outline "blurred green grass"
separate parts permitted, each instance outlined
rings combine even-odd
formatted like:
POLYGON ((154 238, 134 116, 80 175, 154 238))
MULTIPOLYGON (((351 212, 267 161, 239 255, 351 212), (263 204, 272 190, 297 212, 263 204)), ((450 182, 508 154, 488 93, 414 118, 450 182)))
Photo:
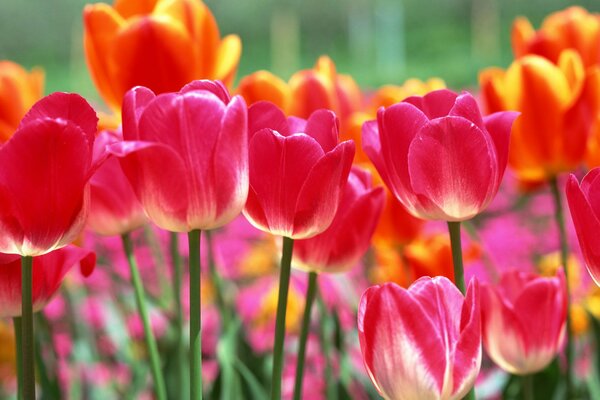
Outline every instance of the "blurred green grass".
MULTIPOLYGON (((565 0, 332 0, 304 0, 228 2, 210 0, 206 2, 215 15, 223 34, 236 33, 242 37, 243 51, 238 78, 259 69, 268 69, 287 79, 295 70, 311 67, 320 54, 329 54, 333 58, 340 72, 352 74, 362 87, 374 87, 387 83, 400 83, 410 77, 426 78, 439 75, 453 88, 473 87, 477 86, 477 73, 481 68, 492 65, 507 66, 511 61, 510 26, 516 15, 526 15, 537 27, 546 14, 574 4, 565 0), (282 15, 292 19, 297 28, 289 41, 292 51, 290 59, 278 60, 277 49, 288 45, 289 25, 278 26, 273 22, 282 15)), ((87 72, 82 49, 82 11, 87 0, 1 0, 0 5, 0 59, 10 59, 29 67, 39 65, 46 69, 46 91, 76 91, 93 100, 99 99, 87 72)), ((590 0, 576 3, 594 11, 600 11, 600 1, 590 0)))

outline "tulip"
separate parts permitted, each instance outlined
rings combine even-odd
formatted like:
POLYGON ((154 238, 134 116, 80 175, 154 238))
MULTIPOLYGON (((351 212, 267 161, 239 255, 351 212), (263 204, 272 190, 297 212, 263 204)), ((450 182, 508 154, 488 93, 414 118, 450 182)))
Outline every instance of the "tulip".
POLYGON ((533 55, 524 56, 516 60, 506 71, 496 68, 485 69, 479 76, 483 99, 489 111, 514 110, 521 112, 520 118, 515 122, 511 139, 509 155, 509 163, 519 180, 532 183, 549 181, 558 174, 576 169, 584 160, 588 139, 592 132, 597 111, 600 107, 600 69, 596 68, 585 70, 579 54, 572 50, 564 50, 555 64, 544 58, 533 55))
POLYGON ((600 193, 600 168, 593 168, 583 179, 580 186, 574 175, 571 175, 566 186, 566 193, 570 211, 577 235, 579 243, 588 271, 598 286, 600 286, 600 204, 598 202, 598 193, 600 193))
POLYGON ((481 365, 481 321, 477 281, 471 281, 465 298, 446 277, 424 278, 417 280, 407 290, 392 283, 371 287, 361 297, 358 314, 358 333, 364 364, 375 387, 384 398, 393 400, 408 399, 462 399, 473 387, 481 365))
POLYGON ((468 93, 457 94, 448 90, 438 90, 421 97, 411 97, 391 107, 379 110, 376 121, 368 121, 363 126, 363 148, 388 187, 411 214, 418 218, 434 220, 459 221, 470 219, 485 209, 496 194, 505 170, 511 126, 517 114, 512 112, 497 113, 482 119, 474 98, 468 93))
POLYGON ((349 174, 354 153, 354 145, 351 141, 338 144, 338 122, 334 113, 326 110, 319 110, 312 114, 307 121, 294 118, 287 120, 282 112, 271 103, 259 102, 249 108, 249 131, 252 132, 249 146, 250 178, 250 189, 244 213, 250 223, 261 230, 293 239, 305 239, 319 234, 330 226, 337 210, 349 174))
POLYGON ((351 171, 341 199, 339 208, 330 226, 323 232, 309 239, 299 240, 295 243, 296 249, 294 254, 299 268, 309 271, 322 272, 342 272, 354 266, 364 254, 370 246, 370 240, 381 214, 384 203, 384 191, 382 187, 371 188, 370 173, 355 166, 351 171))
POLYGON ((352 113, 359 110, 362 101, 360 89, 351 76, 337 73, 335 65, 329 57, 321 56, 317 61, 314 68, 296 72, 287 83, 280 78, 267 71, 259 71, 242 78, 237 89, 239 94, 243 96, 250 105, 260 101, 267 101, 271 102, 284 111, 285 114, 306 119, 315 111, 319 109, 330 109, 338 115, 343 125, 352 113))
POLYGON ((22 120, 19 127, 12 137, 0 150, 0 200, 2 212, 0 216, 0 252, 28 256, 37 256, 65 246, 77 238, 84 226, 88 210, 89 187, 88 181, 95 168, 92 164, 92 153, 97 121, 95 112, 83 98, 76 94, 54 93, 37 102, 22 120))
POLYGON ((37 101, 43 96, 44 78, 44 72, 38 68, 34 68, 29 72, 19 65, 10 61, 0 61, 0 142, 4 142, 8 140, 17 129, 21 119, 31 107, 37 101))
POLYGON ((205 81, 196 81, 183 88, 180 92, 156 95, 148 88, 137 87, 129 91, 124 99, 123 112, 123 142, 109 145, 109 151, 120 158, 121 166, 150 220, 163 229, 175 232, 187 232, 197 229, 213 229, 225 225, 239 214, 246 200, 248 189, 248 168, 246 108, 243 98, 236 96, 230 99, 226 89, 219 82, 205 81))
POLYGON ((241 42, 237 35, 228 35, 221 40, 218 27, 211 12, 203 2, 195 0, 157 0, 153 1, 132 0, 128 1, 115 1, 113 6, 103 3, 87 5, 84 10, 84 46, 87 62, 94 82, 101 96, 113 110, 119 111, 124 94, 134 86, 145 86, 158 94, 175 91, 194 79, 219 79, 230 85, 233 81, 241 53, 241 42))
POLYGON ((495 363, 503 369, 513 374, 525 375, 537 372, 545 368, 556 356, 564 340, 567 311, 567 298, 564 275, 561 271, 556 277, 542 277, 521 271, 512 270, 503 274, 497 287, 482 283, 481 290, 481 302, 483 341, 486 352, 495 363))
MULTIPOLYGON (((96 172, 90 180, 91 193, 90 198, 90 208, 87 225, 91 230, 99 234, 108 236, 119 235, 132 231, 142 226, 146 220, 144 212, 121 168, 117 159, 113 157, 107 160, 96 172)), ((99 157, 107 145, 121 141, 120 133, 112 131, 102 131, 96 139, 94 146, 94 156, 99 157)))
MULTIPOLYGON (((33 261, 33 285, 32 289, 33 301, 33 312, 39 311, 47 305, 59 288, 65 276, 72 267, 79 264, 82 275, 88 277, 94 270, 96 258, 95 254, 91 251, 73 246, 68 246, 37 257, 33 261)), ((21 260, 18 255, 10 254, 0 254, 0 318, 7 317, 21 317, 21 260)))
POLYGON ((511 38, 515 58, 519 58, 529 54, 536 54, 556 63, 564 49, 572 49, 577 51, 586 67, 600 64, 600 16, 589 12, 580 6, 573 6, 551 14, 544 20, 540 29, 537 32, 526 18, 520 17, 514 21, 511 38))

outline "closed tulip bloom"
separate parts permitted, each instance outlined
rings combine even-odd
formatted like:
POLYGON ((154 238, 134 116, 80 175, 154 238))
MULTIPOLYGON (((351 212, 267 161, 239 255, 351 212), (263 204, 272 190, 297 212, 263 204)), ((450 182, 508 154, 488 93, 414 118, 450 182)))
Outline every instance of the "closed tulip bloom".
POLYGON ((585 70, 579 55, 572 50, 564 50, 556 64, 540 56, 530 55, 517 59, 506 71, 496 68, 485 69, 479 76, 483 99, 489 111, 514 110, 521 112, 520 118, 515 122, 511 139, 509 155, 509 164, 521 181, 533 183, 547 181, 560 173, 570 171, 576 168, 583 162, 588 140, 594 127, 597 110, 600 106, 600 71, 597 67, 585 70))
POLYGON ((205 4, 197 0, 116 0, 112 6, 102 3, 87 5, 84 10, 84 45, 87 62, 94 82, 102 97, 113 110, 119 110, 124 94, 134 86, 145 86, 158 94, 176 91, 190 81, 197 79, 220 79, 228 85, 233 82, 241 52, 241 43, 238 36, 232 34, 221 39, 215 19, 205 4))
POLYGON ((195 229, 213 229, 227 224, 239 214, 245 203, 248 191, 248 159, 247 110, 244 100, 237 95, 231 99, 225 87, 217 81, 194 81, 176 93, 168 93, 156 96, 149 88, 137 87, 129 91, 125 97, 123 108, 123 142, 109 145, 109 151, 119 157, 124 172, 150 220, 163 229, 175 232, 188 232, 195 229))
POLYGON ((0 142, 4 142, 8 140, 16 130, 22 118, 33 105, 37 101, 43 96, 44 78, 44 74, 41 69, 35 68, 28 72, 21 66, 13 62, 0 60, 0 142))
MULTIPOLYGON (((33 259, 32 275, 33 274, 32 290, 33 308, 34 312, 39 311, 50 301, 59 288, 65 276, 73 266, 79 265, 83 276, 89 276, 95 268, 96 257, 93 252, 73 246, 68 246, 33 259)), ((21 259, 18 255, 10 254, 0 254, 0 318, 21 316, 21 259)))
POLYGON ((578 239, 588 271, 598 286, 600 286, 600 178, 600 168, 594 168, 584 177, 580 185, 574 175, 571 175, 567 183, 566 192, 568 202, 571 215, 578 239))
POLYGON ((37 102, 25 116, 11 139, 0 148, 0 248, 0 252, 28 256, 37 256, 65 246, 73 241, 83 229, 88 212, 89 194, 89 179, 95 168, 92 164, 93 145, 96 132, 97 120, 95 112, 83 98, 76 94, 54 93, 37 102))
POLYGON ((481 347, 481 319, 477 281, 470 282, 465 298, 446 277, 423 277, 406 289, 392 283, 371 287, 361 297, 358 314, 358 332, 364 364, 373 383, 383 397, 390 400, 461 399, 470 391, 480 370, 482 352, 481 347))
POLYGON ((568 49, 574 49, 580 56, 585 66, 590 66, 600 64, 600 15, 590 13, 580 6, 574 6, 551 14, 544 21, 537 32, 526 18, 520 17, 515 20, 512 29, 512 47, 516 58, 529 54, 536 54, 556 63, 562 51, 568 49))
POLYGON ((307 121, 297 118, 286 119, 282 111, 271 103, 259 102, 249 108, 249 130, 252 134, 249 146, 250 178, 250 188, 244 214, 255 227, 264 231, 294 239, 304 239, 317 235, 329 227, 336 213, 350 170, 354 153, 354 144, 349 141, 338 144, 338 122, 334 113, 327 110, 315 111, 307 121))
POLYGON ((522 271, 512 270, 503 274, 497 287, 487 284, 481 284, 481 301, 483 340, 486 352, 497 365, 509 373, 522 375, 535 373, 545 368, 556 356, 564 339, 567 313, 567 298, 564 274, 560 272, 556 277, 543 277, 522 271))
POLYGON ((380 108, 376 121, 368 121, 363 126, 363 148, 388 187, 411 214, 419 218, 433 220, 460 221, 470 219, 485 209, 494 197, 502 180, 507 161, 509 140, 512 123, 518 114, 513 112, 501 112, 482 118, 475 99, 468 93, 457 94, 448 90, 438 90, 421 97, 411 97, 386 109, 380 108))
MULTIPOLYGON (((97 170, 90 180, 90 208, 86 226, 96 233, 109 236, 127 233, 142 226, 146 220, 144 211, 122 170, 117 158, 111 157, 97 170)), ((101 157, 104 150, 110 144, 122 141, 121 132, 111 131, 102 131, 96 139, 94 146, 95 158, 101 157)))
POLYGON ((384 191, 382 187, 371 188, 371 177, 368 172, 357 167, 353 167, 349 176, 336 214, 330 226, 323 232, 311 238, 295 241, 294 257, 296 261, 296 266, 307 271, 324 272, 341 272, 354 266, 369 248, 372 236, 382 211, 385 199, 384 191))

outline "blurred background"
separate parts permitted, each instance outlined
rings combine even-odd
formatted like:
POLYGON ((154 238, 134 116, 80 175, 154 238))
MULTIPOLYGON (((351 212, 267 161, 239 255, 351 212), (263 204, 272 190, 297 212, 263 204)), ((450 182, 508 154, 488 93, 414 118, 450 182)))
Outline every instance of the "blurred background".
MULTIPOLYGON (((339 72, 352 74, 363 88, 375 87, 385 83, 400 83, 410 77, 425 78, 438 75, 454 88, 474 87, 477 83, 477 71, 483 67, 494 65, 505 67, 511 62, 510 29, 512 21, 517 15, 525 15, 537 27, 545 15, 575 3, 564 0, 280 0, 229 1, 207 0, 223 33, 237 33, 242 37, 243 49, 238 78, 259 69, 267 69, 286 79, 297 70, 311 67, 320 54, 329 54, 336 63, 339 72)), ((98 99, 85 65, 82 47, 82 10, 87 0, 0 0, 0 59, 10 59, 28 67, 41 66, 46 70, 46 91, 76 91, 91 99, 98 99)), ((577 1, 590 11, 600 11, 600 0, 577 1)))

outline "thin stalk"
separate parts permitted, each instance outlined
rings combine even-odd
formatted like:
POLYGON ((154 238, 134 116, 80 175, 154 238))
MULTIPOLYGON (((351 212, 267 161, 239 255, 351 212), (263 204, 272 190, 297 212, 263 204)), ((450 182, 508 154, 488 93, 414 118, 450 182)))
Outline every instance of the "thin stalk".
POLYGON ((319 335, 320 337, 320 343, 325 361, 324 376, 326 384, 326 399, 337 399, 338 397, 336 383, 333 378, 332 353, 331 339, 333 330, 332 325, 333 322, 320 292, 317 295, 317 303, 319 310, 321 322, 319 335))
MULTIPOLYGON (((461 240, 460 222, 447 221, 450 237, 455 279, 456 285, 462 294, 466 295, 466 289, 464 275, 464 271, 461 240)), ((472 388, 464 398, 464 400, 475 400, 474 388, 472 388)))
POLYGON ((146 345, 149 353, 151 370, 154 381, 154 392, 158 400, 166 400, 166 388, 159 355, 155 338, 152 331, 146 305, 146 299, 145 294, 136 260, 134 254, 132 241, 129 232, 121 235, 124 251, 128 261, 138 312, 142 320, 146 345))
POLYGON ((272 387, 271 388, 271 400, 277 400, 281 398, 281 384, 283 365, 286 315, 288 294, 291 271, 291 261, 293 249, 293 239, 284 236, 283 241, 283 248, 281 260, 281 266, 277 309, 276 316, 276 321, 275 340, 273 354, 272 387))
POLYGON ((193 230, 188 233, 189 250, 190 296, 190 375, 190 383, 191 385, 190 398, 194 400, 202 399, 202 357, 201 334, 201 279, 200 256, 200 242, 201 230, 193 230))
POLYGON ((299 400, 302 398, 303 380, 307 340, 310 327, 311 312, 317 289, 317 282, 318 274, 315 272, 310 272, 309 275, 308 285, 306 295, 305 306, 300 334, 296 368, 294 392, 294 400, 299 400))
POLYGON ((534 400, 534 396, 533 377, 532 375, 525 375, 523 376, 522 377, 522 383, 523 399, 526 400, 534 400))
POLYGON ((170 238, 169 247, 173 269, 173 279, 172 283, 173 289, 173 295, 175 303, 176 358, 173 368, 173 372, 177 379, 177 383, 174 388, 174 392, 175 398, 185 398, 182 394, 186 387, 186 383, 183 368, 185 360, 185 347, 183 337, 184 322, 181 298, 182 266, 181 257, 179 251, 179 237, 177 232, 170 232, 170 238))
POLYGON ((205 237, 207 242, 207 246, 209 269, 210 276, 215 289, 216 302, 222 321, 224 327, 228 325, 230 317, 227 306, 224 294, 225 290, 223 281, 217 270, 213 251, 212 232, 208 231, 205 231, 205 237))
MULTIPOLYGON (((555 177, 549 181, 555 205, 555 221, 559 230, 560 252, 560 259, 563 266, 566 278, 567 302, 567 310, 570 310, 571 298, 568 261, 568 244, 564 218, 563 207, 559 188, 557 178, 555 177)), ((566 318, 567 342, 565 347, 566 355, 566 374, 567 398, 571 398, 573 393, 573 382, 572 369, 574 352, 573 351, 573 343, 572 326, 569 311, 566 318)))
POLYGON ((16 362, 18 383, 17 394, 17 399, 22 400, 23 377, 22 356, 22 322, 21 317, 14 317, 13 320, 14 336, 15 334, 16 362))
POLYGON ((34 347, 33 308, 32 290, 33 272, 33 259, 30 255, 21 257, 22 279, 22 307, 21 322, 22 369, 23 375, 22 379, 23 387, 21 392, 24 400, 32 400, 36 399, 35 380, 34 347))

